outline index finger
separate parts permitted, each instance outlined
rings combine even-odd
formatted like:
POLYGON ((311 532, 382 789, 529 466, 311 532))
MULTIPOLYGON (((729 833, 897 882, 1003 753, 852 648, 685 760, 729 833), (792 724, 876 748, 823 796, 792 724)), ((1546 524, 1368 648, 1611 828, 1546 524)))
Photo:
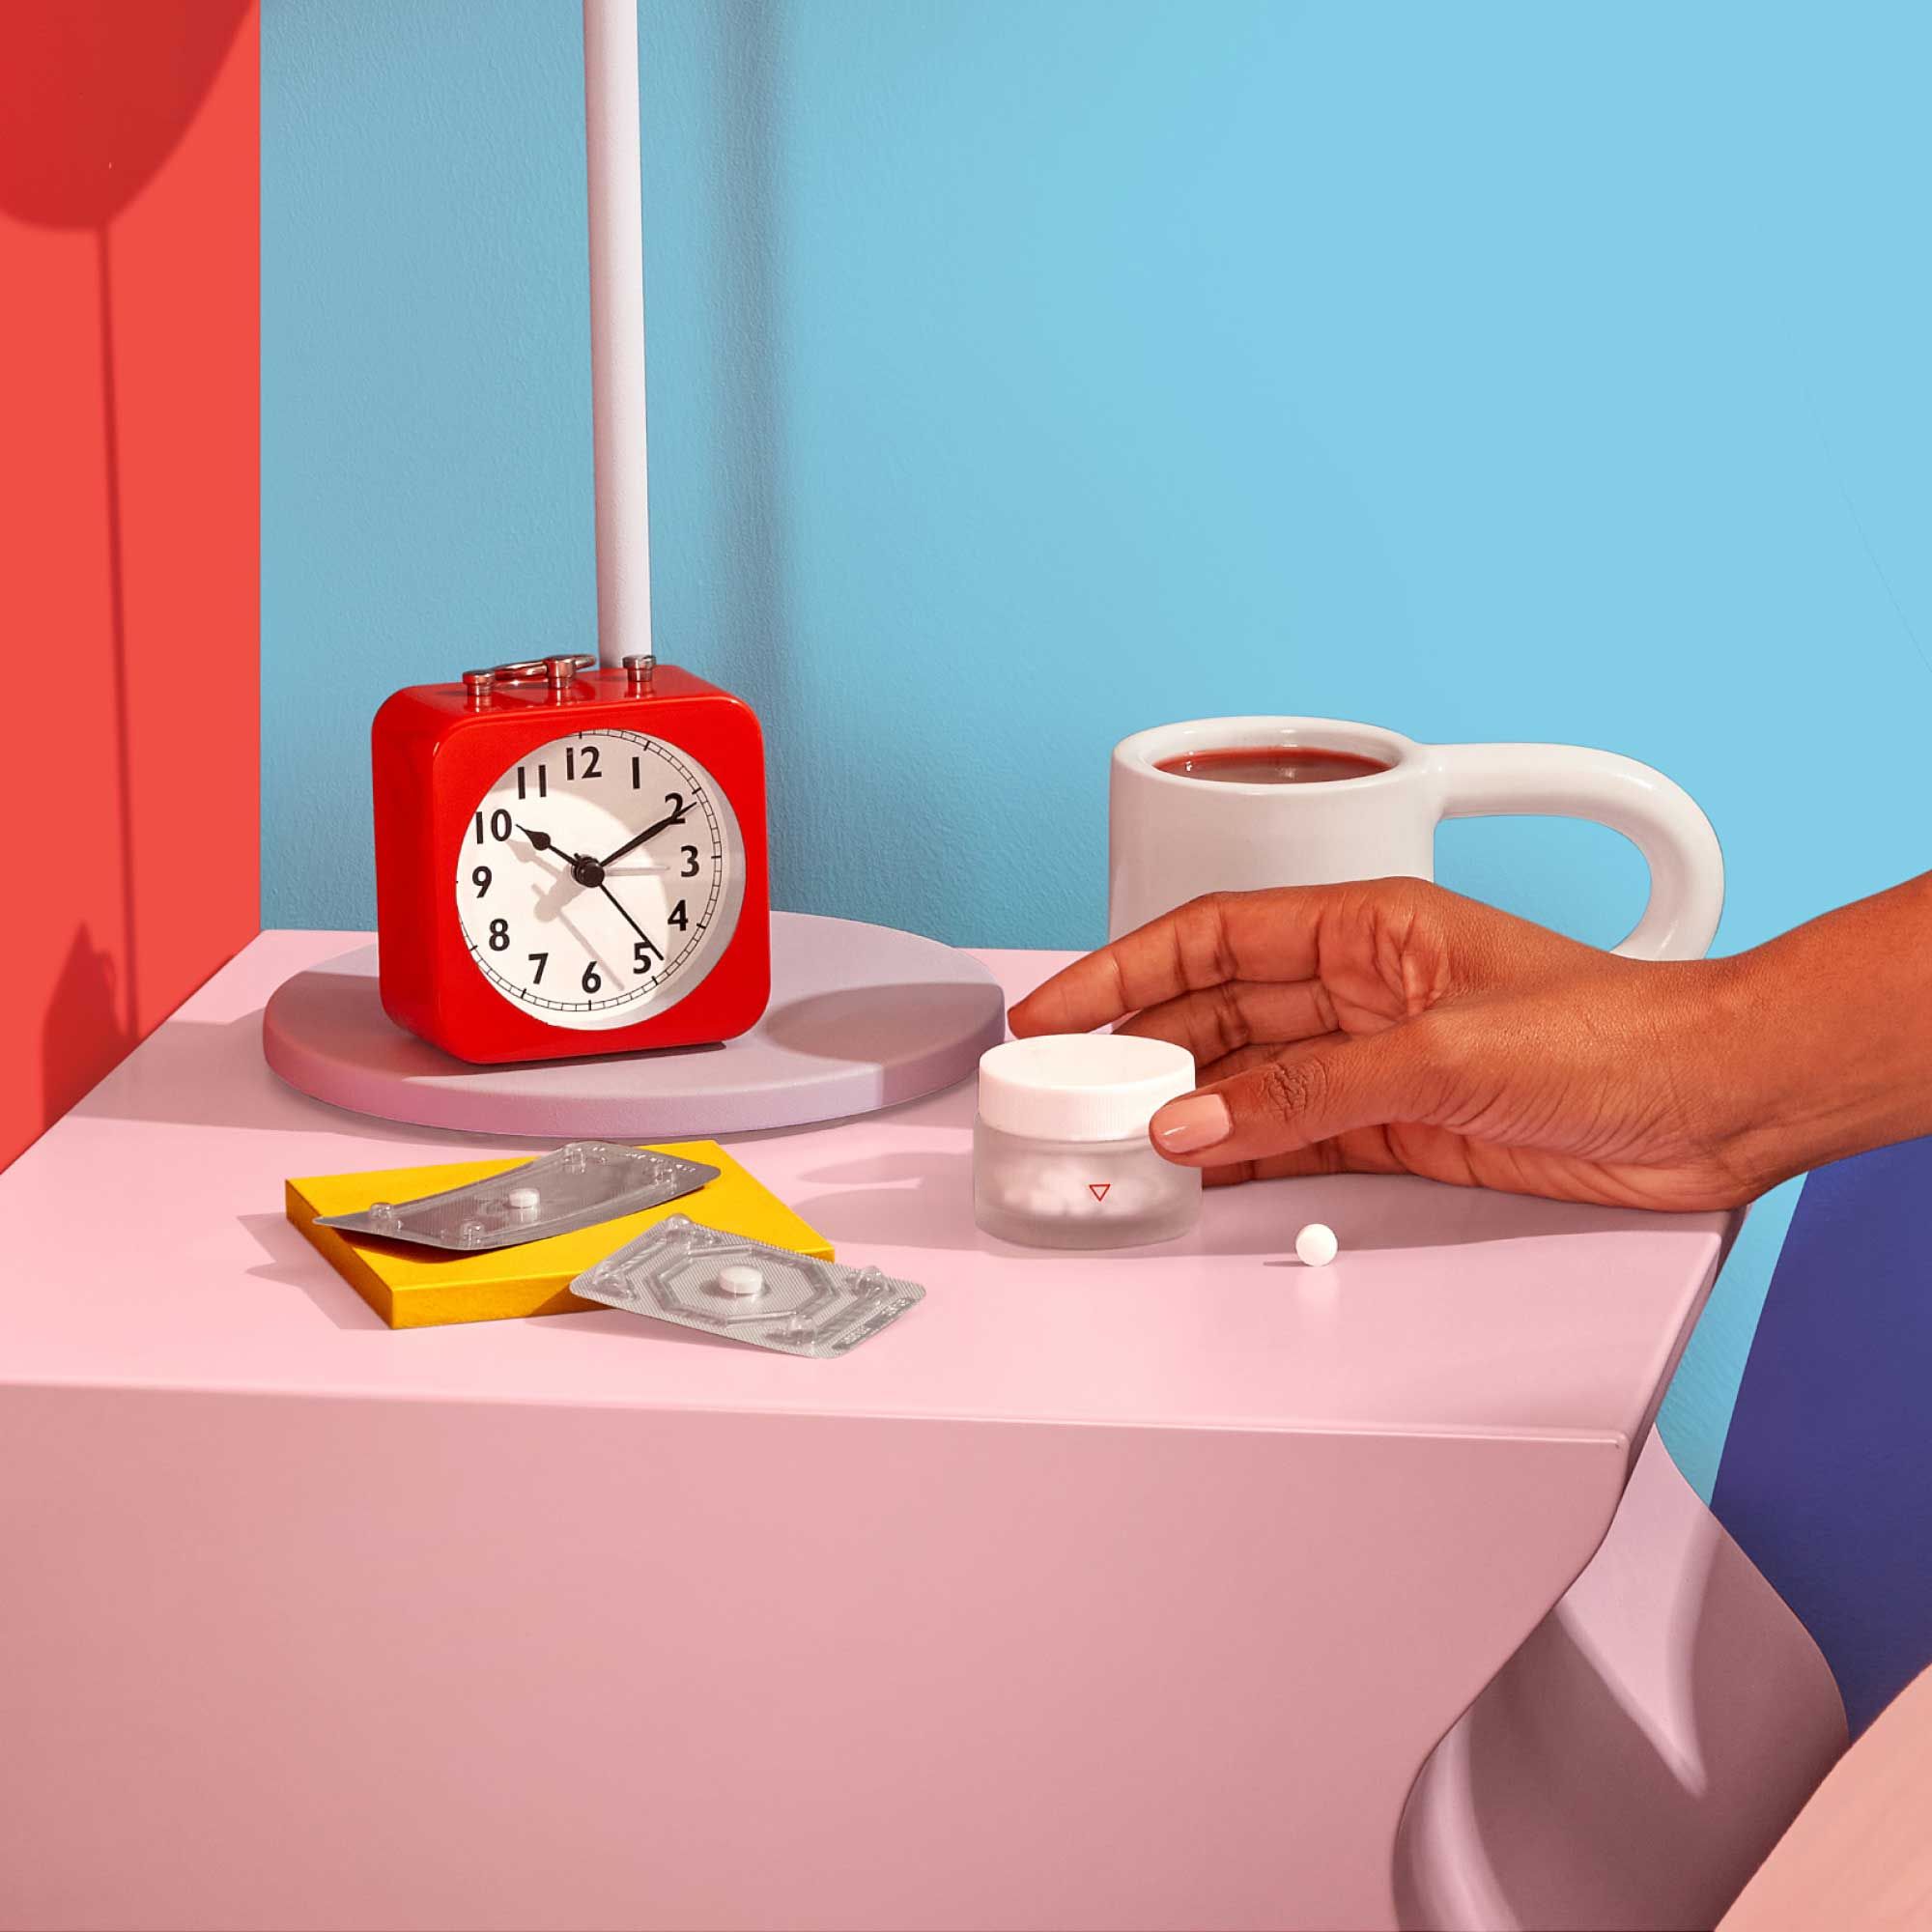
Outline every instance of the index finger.
POLYGON ((1210 895, 1195 900, 1129 933, 1056 973, 1012 1008, 1009 1020, 1015 1036, 1087 1031, 1183 994, 1233 980, 1301 980, 1318 977, 1321 922, 1334 901, 1334 888, 1309 887, 1210 895))

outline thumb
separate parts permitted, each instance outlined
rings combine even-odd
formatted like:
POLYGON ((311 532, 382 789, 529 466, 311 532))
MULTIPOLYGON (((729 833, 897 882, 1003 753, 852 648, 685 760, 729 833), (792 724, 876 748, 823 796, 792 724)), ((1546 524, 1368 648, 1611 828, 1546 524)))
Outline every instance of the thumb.
POLYGON ((1164 1105, 1151 1119, 1150 1132, 1159 1152, 1181 1165, 1217 1166, 1298 1151, 1355 1128, 1396 1122, 1427 1122, 1443 1102, 1444 1068, 1430 1047, 1430 1029, 1413 1019, 1373 1035, 1283 1048, 1280 1056, 1164 1105))

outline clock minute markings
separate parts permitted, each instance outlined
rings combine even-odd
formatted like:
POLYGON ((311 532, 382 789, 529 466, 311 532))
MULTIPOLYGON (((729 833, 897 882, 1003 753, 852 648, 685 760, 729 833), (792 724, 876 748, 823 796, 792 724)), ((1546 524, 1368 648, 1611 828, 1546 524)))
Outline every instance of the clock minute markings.
MULTIPOLYGON (((548 746, 561 781, 592 780, 584 790, 549 795, 544 760, 534 757, 504 772, 475 815, 476 858, 494 861, 471 876, 467 859, 458 871, 465 935, 478 968, 506 996, 551 1011, 561 1025, 603 1025, 583 1015, 588 1009, 626 1006, 668 985, 712 930, 731 868, 707 775, 689 769, 666 749, 624 731, 607 735, 641 746, 632 762, 630 796, 650 796, 665 781, 683 781, 676 790, 667 788, 660 816, 606 857, 562 846, 556 835, 515 820, 515 808, 527 800, 544 815, 570 810, 574 835, 588 840, 631 813, 593 781, 607 776, 591 746, 548 746), (472 930, 469 901, 500 900, 510 880, 501 858, 487 852, 487 840, 524 840, 523 858, 538 859, 537 870, 514 880, 509 919, 492 921, 487 951, 480 928, 472 930), (652 923, 668 926, 663 942, 653 940, 639 912, 630 878, 661 874, 666 884, 649 895, 652 923), (636 943, 629 956, 604 916, 585 913, 582 895, 603 895, 636 943), (673 828, 711 834, 693 844, 667 845, 662 864, 645 846, 673 828), (519 942, 538 945, 518 974, 505 957, 519 942), (701 884, 697 876, 708 858, 713 875, 701 884), (524 915, 537 921, 525 939, 524 915), (525 903, 534 886, 534 906, 525 903)), ((622 743, 602 748, 622 774, 622 743)), ((579 732, 578 740, 607 734, 579 732)))

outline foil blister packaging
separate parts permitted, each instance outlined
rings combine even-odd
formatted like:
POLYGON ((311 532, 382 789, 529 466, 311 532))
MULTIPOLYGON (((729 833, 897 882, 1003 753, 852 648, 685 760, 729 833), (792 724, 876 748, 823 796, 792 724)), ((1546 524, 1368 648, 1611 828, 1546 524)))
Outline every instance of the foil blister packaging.
POLYGON ((924 1288, 870 1268, 832 1263, 698 1225, 675 1214, 646 1230, 569 1284, 573 1293, 607 1305, 793 1355, 831 1358, 848 1353, 923 1298, 924 1288))
POLYGON ((673 1155, 613 1143, 576 1142, 497 1175, 402 1203, 377 1202, 359 1212, 317 1217, 318 1225, 439 1249, 475 1253, 525 1244, 654 1208, 688 1195, 719 1177, 719 1168, 673 1155))

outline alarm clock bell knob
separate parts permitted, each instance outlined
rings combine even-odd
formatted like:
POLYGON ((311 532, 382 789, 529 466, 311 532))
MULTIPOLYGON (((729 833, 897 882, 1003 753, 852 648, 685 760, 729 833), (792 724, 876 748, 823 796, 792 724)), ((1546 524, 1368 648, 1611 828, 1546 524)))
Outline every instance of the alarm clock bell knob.
POLYGON ((472 708, 483 708, 491 703, 496 679, 494 670, 488 669, 466 670, 463 674, 463 683, 472 708))
POLYGON ((630 654, 623 658, 622 665, 628 676, 629 695, 636 696, 649 695, 655 667, 655 657, 651 654, 630 654))
POLYGON ((502 663, 489 668, 464 671, 463 684, 474 698, 479 692, 486 696, 497 686, 547 681, 554 696, 559 696, 581 675, 594 668, 598 660, 590 654, 574 654, 502 663))

